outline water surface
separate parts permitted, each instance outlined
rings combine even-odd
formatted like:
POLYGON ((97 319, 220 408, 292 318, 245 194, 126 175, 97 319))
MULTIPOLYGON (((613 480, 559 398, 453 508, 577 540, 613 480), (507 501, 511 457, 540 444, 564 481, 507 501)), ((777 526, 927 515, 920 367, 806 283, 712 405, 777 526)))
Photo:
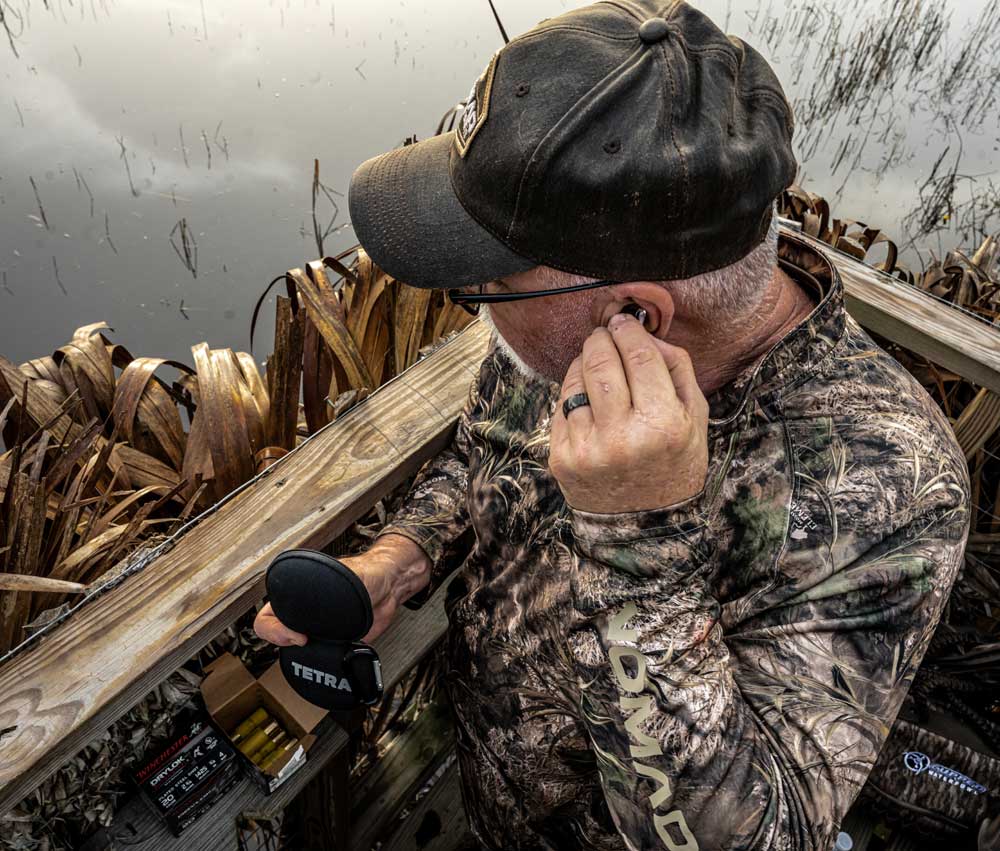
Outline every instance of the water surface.
MULTIPOLYGON (((48 0, 0 0, 14 33, 13 48, 0 36, 0 354, 17 361, 49 353, 83 324, 105 319, 132 353, 191 360, 190 346, 200 341, 245 350, 254 299, 271 278, 318 255, 310 209, 314 159, 329 194, 321 196, 319 212, 327 254, 353 244, 344 194, 356 164, 413 136, 429 137, 445 109, 463 97, 502 42, 486 0, 335 0, 48 0)), ((995 58, 1000 54, 1000 27, 975 35, 974 64, 958 70, 976 84, 976 110, 968 114, 969 82, 942 96, 940 89, 983 13, 995 15, 997 0, 901 4, 922 11, 909 20, 932 34, 920 72, 914 74, 908 53, 870 93, 860 82, 852 94, 829 95, 831 67, 858 67, 859 58, 843 63, 844 52, 900 5, 896 2, 824 4, 713 0, 699 5, 721 25, 756 46, 772 61, 791 98, 797 98, 797 144, 807 187, 830 197, 836 213, 878 224, 903 239, 912 231, 921 189, 938 161, 939 175, 953 168, 956 200, 987 187, 998 155, 995 58)), ((511 35, 573 6, 561 0, 495 0, 511 35)), ((944 234, 923 238, 917 244, 949 247, 962 238, 951 222, 944 234)), ((263 322, 255 353, 262 358, 269 347, 270 322, 263 322)), ((989 227, 985 210, 977 212, 976 228, 989 227)))

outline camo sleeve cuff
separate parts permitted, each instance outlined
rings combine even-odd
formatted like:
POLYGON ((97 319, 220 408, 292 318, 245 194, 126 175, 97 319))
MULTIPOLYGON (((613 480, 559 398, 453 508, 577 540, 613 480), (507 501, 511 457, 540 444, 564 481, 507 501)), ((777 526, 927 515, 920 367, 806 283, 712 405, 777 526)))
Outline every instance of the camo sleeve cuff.
POLYGON ((677 568, 684 566, 695 568, 707 561, 709 554, 706 535, 707 521, 702 509, 704 491, 674 505, 655 509, 618 513, 596 513, 570 509, 570 519, 576 549, 580 555, 640 575, 658 571, 667 560, 677 568))
POLYGON ((424 550, 431 562, 433 571, 440 560, 444 548, 444 544, 435 528, 420 524, 419 521, 410 526, 405 521, 390 523, 381 529, 376 536, 376 541, 384 535, 392 533, 404 536, 413 541, 424 550))
POLYGON ((620 543, 649 538, 671 537, 695 533, 704 527, 705 521, 700 509, 705 494, 704 490, 681 502, 661 508, 619 513, 595 513, 570 508, 573 531, 577 539, 605 543, 620 543))

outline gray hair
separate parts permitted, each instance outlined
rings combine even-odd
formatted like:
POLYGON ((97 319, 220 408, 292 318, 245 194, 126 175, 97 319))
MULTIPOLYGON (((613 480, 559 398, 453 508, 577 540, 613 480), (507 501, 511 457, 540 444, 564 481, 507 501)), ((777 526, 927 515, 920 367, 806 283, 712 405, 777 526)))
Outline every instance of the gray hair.
MULTIPOLYGON (((671 293, 679 312, 701 322, 708 323, 745 317, 759 305, 772 279, 777 261, 778 233, 777 210, 775 209, 766 235, 763 241, 745 256, 730 265, 686 279, 667 280, 660 283, 671 293)), ((557 288, 592 281, 597 279, 574 275, 546 267, 539 269, 539 277, 546 287, 557 288)))
POLYGON ((739 318, 747 315, 758 306, 773 276, 777 260, 778 234, 777 213, 772 216, 768 232, 763 242, 738 261, 727 266, 686 279, 663 282, 680 309, 689 316, 703 322, 739 318))

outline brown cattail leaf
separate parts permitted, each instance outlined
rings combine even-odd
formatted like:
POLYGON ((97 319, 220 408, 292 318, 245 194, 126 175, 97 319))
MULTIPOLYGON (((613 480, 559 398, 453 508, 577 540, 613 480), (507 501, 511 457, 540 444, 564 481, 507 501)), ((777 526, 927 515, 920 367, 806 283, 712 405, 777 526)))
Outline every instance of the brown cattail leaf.
MULTIPOLYGON (((43 571, 39 558, 45 528, 46 500, 44 483, 32 482, 27 475, 19 472, 16 476, 17 486, 17 510, 11 520, 13 525, 7 530, 10 549, 4 556, 3 562, 5 571, 22 575, 34 575, 43 571)), ((9 591, 0 594, 0 647, 11 647, 20 641, 23 626, 31 618, 31 595, 21 592, 9 591)))
POLYGON ((342 263, 342 259, 358 250, 361 246, 356 246, 348 250, 338 257, 332 257, 328 256, 319 261, 319 265, 331 268, 338 274, 356 287, 359 281, 357 273, 342 263))
POLYGON ((243 380, 241 385, 251 445, 255 453, 266 444, 266 428, 269 412, 269 400, 267 392, 252 356, 245 352, 236 352, 235 357, 243 380))
POLYGON ((172 523, 172 519, 149 520, 150 515, 159 510, 180 494, 183 485, 179 484, 163 494, 154 502, 147 503, 138 510, 130 521, 126 530, 105 557, 105 563, 101 569, 93 571, 91 575, 85 575, 84 581, 89 581, 112 567, 115 560, 124 556, 127 550, 133 549, 140 539, 144 530, 152 526, 172 523))
POLYGON ((967 459, 971 459, 975 454, 981 450, 1000 427, 1000 395, 983 387, 964 409, 954 425, 955 436, 967 459))
POLYGON ((110 527, 94 537, 84 545, 77 547, 63 560, 54 566, 49 575, 52 578, 69 581, 74 581, 85 574, 89 564, 111 550, 119 539, 129 530, 128 524, 118 524, 110 527))
POLYGON ((112 415, 120 436, 137 448, 170 463, 177 469, 181 467, 186 439, 179 413, 174 402, 162 385, 155 380, 154 372, 161 366, 168 365, 189 374, 193 371, 186 364, 166 359, 141 357, 134 359, 124 368, 115 388, 112 415))
POLYGON ((255 456, 255 470, 258 475, 273 464, 282 457, 288 454, 288 450, 280 446, 268 446, 258 451, 255 456))
POLYGON ((43 592, 68 593, 79 593, 87 591, 87 586, 79 583, 63 581, 40 576, 28 576, 10 573, 0 573, 0 591, 43 592))
MULTIPOLYGON (((27 399, 25 414, 38 428, 48 423, 57 421, 64 414, 63 403, 67 401, 67 395, 62 386, 54 382, 42 379, 32 379, 27 376, 11 362, 0 356, 0 404, 6 404, 9 399, 14 398, 20 403, 23 388, 26 382, 30 389, 27 399)), ((73 438, 79 434, 80 428, 74 425, 69 430, 68 437, 73 438)))
POLYGON ((81 512, 81 508, 68 506, 78 502, 78 498, 81 494, 83 485, 86 479, 86 467, 82 467, 66 488, 60 510, 50 535, 51 539, 46 557, 46 563, 50 565, 56 564, 66 558, 75 541, 81 512))
POLYGON ((118 443, 113 448, 110 458, 110 465, 116 473, 119 486, 130 488, 143 488, 152 487, 160 489, 170 489, 179 484, 182 479, 178 472, 152 456, 142 452, 122 443, 118 443))
POLYGON ((192 494, 188 497, 183 509, 175 521, 169 533, 172 535, 184 524, 194 511, 202 498, 207 492, 209 487, 209 483, 199 483, 197 487, 192 494))
POLYGON ((387 378, 387 372, 390 368, 388 357, 390 342, 390 328, 387 320, 386 301, 382 300, 379 304, 377 310, 370 315, 372 320, 366 327, 363 348, 364 357, 369 368, 374 385, 378 388, 387 378))
POLYGON ((289 272, 304 307, 320 335, 333 352, 336 360, 344 369, 350 387, 371 387, 373 383, 356 343, 347 329, 342 307, 320 263, 309 264, 310 275, 306 275, 300 268, 289 272))
POLYGON ((184 492, 185 498, 190 499, 202 484, 212 484, 214 480, 214 468, 206 433, 206 426, 207 420, 200 407, 195 415, 189 432, 181 474, 182 479, 188 483, 184 492))
POLYGON ((364 338, 367 319, 365 308, 368 303, 374 277, 374 266, 367 253, 359 249, 356 265, 356 283, 347 285, 344 289, 344 295, 347 318, 347 326, 352 338, 360 343, 364 338))
POLYGON ((860 260, 864 260, 865 254, 865 248, 855 238, 847 236, 840 236, 837 240, 835 244, 838 249, 860 260))
POLYGON ((214 497, 220 499, 253 476, 253 453, 249 437, 245 412, 239 389, 243 379, 231 350, 210 350, 207 344, 203 343, 192 347, 196 369, 198 374, 200 401, 197 414, 204 417, 203 426, 214 471, 214 497))
POLYGON ((93 454, 97 446, 102 440, 101 436, 102 424, 95 418, 85 428, 77 438, 64 445, 63 450, 56 459, 49 471, 47 478, 49 492, 51 493, 60 486, 65 479, 83 459, 93 454))
POLYGON ((69 387, 67 369, 72 376, 73 386, 79 389, 88 417, 105 418, 110 414, 114 398, 115 376, 111 357, 107 349, 107 341, 99 332, 108 328, 107 323, 95 323, 77 329, 71 342, 59 348, 53 355, 53 359, 63 375, 65 386, 69 387))
POLYGON ((432 333, 432 342, 441 339, 447 332, 447 328, 452 320, 453 312, 455 306, 446 301, 444 306, 437 312, 432 333))
POLYGON ((377 268, 363 250, 358 251, 358 284, 348 317, 348 328, 355 342, 364 340, 371 325, 375 308, 380 301, 390 280, 389 276, 377 268))
POLYGON ((267 442, 272 445, 290 449, 294 448, 303 364, 304 312, 293 315, 289 299, 280 296, 276 301, 276 315, 274 352, 269 362, 268 376, 269 404, 267 442))
POLYGON ((170 490, 169 486, 164 485, 148 485, 134 492, 117 502, 108 510, 96 519, 92 527, 92 534, 99 534, 111 526, 113 522, 127 512, 132 506, 137 504, 153 493, 163 493, 170 490))
POLYGON ((415 362, 421 342, 423 330, 433 290, 424 288, 418 288, 400 284, 397 293, 397 299, 393 323, 395 328, 395 371, 397 375, 415 362))
POLYGON ((318 330, 307 314, 304 318, 303 363, 303 404, 308 433, 314 433, 327 424, 329 420, 329 411, 325 399, 328 392, 333 372, 332 355, 328 347, 324 346, 318 330))
MULTIPOLYGON (((33 378, 48 380, 60 385, 62 385, 62 375, 54 359, 50 356, 30 360, 20 365, 21 371, 33 378)), ((64 386, 63 390, 68 390, 64 386)))

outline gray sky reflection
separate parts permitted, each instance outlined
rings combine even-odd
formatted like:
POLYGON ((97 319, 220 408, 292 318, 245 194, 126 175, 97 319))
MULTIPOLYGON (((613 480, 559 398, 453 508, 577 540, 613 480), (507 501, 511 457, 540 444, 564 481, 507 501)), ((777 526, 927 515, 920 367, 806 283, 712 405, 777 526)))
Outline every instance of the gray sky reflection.
MULTIPOLYGON (((113 338, 137 354, 191 360, 190 346, 199 341, 246 350, 252 303, 271 277, 316 255, 309 210, 313 160, 319 157, 323 183, 343 194, 355 165, 414 134, 426 139, 445 110, 466 93, 501 42, 486 1, 382 0, 214 0, 160 3, 147 0, 51 0, 48 12, 38 0, 7 0, 24 17, 24 29, 16 41, 19 58, 0 41, 0 303, 0 353, 16 362, 50 353, 80 325, 104 319, 116 330, 113 338), (169 236, 182 218, 197 242, 197 278, 177 256, 169 236), (34 179, 49 227, 45 228, 29 177, 34 179)), ((932 122, 917 114, 901 125, 914 156, 887 172, 857 172, 846 184, 834 211, 895 229, 943 144, 932 122)), ((750 29, 770 5, 756 0, 716 0, 700 4, 716 21, 760 48, 750 29)), ((511 35, 575 5, 561 0, 496 0, 511 35)), ((837 140, 837 130, 805 168, 807 187, 833 198, 844 177, 824 175, 837 140)), ((991 172, 997 144, 995 122, 990 130, 964 137, 967 172, 991 172)), ((953 3, 953 33, 978 14, 985 1, 953 3)), ((781 50, 770 56, 791 97, 806 86, 808 75, 796 86, 781 50)), ((349 227, 327 240, 328 253, 347 247, 354 239, 349 227)), ((270 348, 269 307, 258 335, 258 358, 270 348)), ((346 198, 334 195, 341 208, 335 224, 347 223, 346 198)))

